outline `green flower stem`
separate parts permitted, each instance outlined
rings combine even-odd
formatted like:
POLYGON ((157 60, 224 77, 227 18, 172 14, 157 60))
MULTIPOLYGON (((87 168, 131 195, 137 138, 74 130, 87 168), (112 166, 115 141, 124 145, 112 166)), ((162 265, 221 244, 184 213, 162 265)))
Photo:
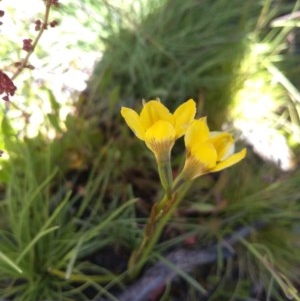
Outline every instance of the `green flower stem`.
POLYGON ((160 180, 165 192, 166 196, 169 198, 171 197, 172 189, 173 178, 171 164, 170 158, 167 159, 162 161, 157 161, 158 169, 160 180))
POLYGON ((175 192, 171 194, 171 197, 167 197, 167 195, 158 203, 153 206, 145 228, 144 233, 143 239, 139 247, 133 252, 129 261, 128 270, 129 268, 129 274, 131 278, 135 277, 140 271, 147 259, 147 258, 152 251, 160 236, 164 228, 170 219, 172 215, 177 208, 180 202, 183 198, 187 191, 190 187, 191 182, 186 182, 185 185, 181 185, 175 192))
POLYGON ((158 212, 162 212, 167 211, 167 209, 171 204, 172 206, 172 200, 174 197, 174 195, 178 194, 178 193, 182 195, 182 191, 186 192, 189 188, 191 184, 191 181, 188 181, 183 178, 181 174, 178 176, 177 176, 173 183, 172 188, 170 195, 165 195, 165 196, 162 200, 158 202, 157 209, 158 212))

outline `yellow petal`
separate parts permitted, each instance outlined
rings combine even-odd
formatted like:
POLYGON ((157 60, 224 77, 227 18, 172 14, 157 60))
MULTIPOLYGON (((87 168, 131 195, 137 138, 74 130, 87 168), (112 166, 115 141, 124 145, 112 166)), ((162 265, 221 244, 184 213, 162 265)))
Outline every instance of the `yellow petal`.
POLYGON ((181 177, 187 180, 192 180, 195 178, 207 173, 210 169, 216 165, 217 154, 212 144, 206 143, 200 143, 198 148, 194 149, 187 149, 187 155, 184 167, 181 173, 181 177))
POLYGON ((161 120, 157 122, 145 132, 145 142, 149 149, 151 149, 159 160, 161 160, 165 158, 169 158, 170 151, 173 146, 175 142, 175 130, 172 124, 166 121, 161 120))
POLYGON ((174 113, 174 118, 176 134, 176 139, 184 135, 188 126, 194 118, 196 113, 196 104, 194 100, 190 99, 184 103, 177 108, 174 113))
POLYGON ((200 165, 201 163, 202 168, 206 170, 210 170, 210 169, 215 167, 216 166, 217 158, 217 153, 213 145, 209 143, 198 143, 197 147, 191 149, 191 156, 193 156, 200 165))
POLYGON ((235 164, 242 160, 246 155, 246 149, 244 148, 243 150, 230 156, 229 158, 224 161, 218 163, 215 167, 210 170, 210 172, 216 172, 222 170, 235 164))
POLYGON ((206 122, 206 117, 192 121, 191 123, 188 127, 185 136, 185 142, 186 148, 193 149, 191 148, 197 147, 197 144, 203 142, 207 141, 207 140, 209 136, 209 129, 206 122))
POLYGON ((220 132, 216 134, 212 132, 211 134, 210 132, 211 139, 210 137, 209 142, 213 144, 217 152, 218 156, 218 161, 223 161, 233 154, 234 150, 234 140, 231 134, 224 132, 220 132))
POLYGON ((148 129, 145 134, 145 140, 146 142, 152 140, 175 140, 175 130, 173 126, 173 125, 166 121, 161 120, 157 122, 154 125, 148 129))
POLYGON ((169 122, 173 125, 173 117, 172 115, 166 107, 159 101, 155 100, 151 100, 145 104, 141 112, 140 117, 141 123, 145 129, 149 129, 152 126, 158 121, 160 120, 164 120, 169 122))
POLYGON ((142 124, 139 116, 135 111, 131 109, 126 107, 122 107, 121 110, 121 114, 129 127, 139 139, 144 140, 145 130, 145 129, 142 124))

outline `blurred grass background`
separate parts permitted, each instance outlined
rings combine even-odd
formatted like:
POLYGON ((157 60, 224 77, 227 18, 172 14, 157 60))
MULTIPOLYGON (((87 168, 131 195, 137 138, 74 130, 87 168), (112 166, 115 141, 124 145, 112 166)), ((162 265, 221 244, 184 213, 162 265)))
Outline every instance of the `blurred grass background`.
MULTIPOLYGON (((104 296, 115 301, 114 293, 126 289, 126 261, 141 235, 141 228, 152 204, 161 192, 153 158, 147 149, 131 135, 120 119, 119 110, 122 105, 141 108, 141 99, 160 98, 171 110, 191 96, 197 101, 199 114, 207 115, 210 127, 215 130, 225 129, 234 133, 240 144, 248 144, 247 160, 217 176, 209 175, 198 180, 150 258, 185 245, 187 237, 196 238, 194 247, 200 249, 223 238, 241 226, 263 221, 267 225, 236 247, 237 257, 223 262, 222 258, 208 267, 196 269, 192 275, 198 286, 188 277, 170 289, 161 300, 173 300, 183 294, 187 300, 198 300, 203 286, 209 291, 206 300, 287 300, 294 287, 300 287, 299 240, 299 138, 299 50, 297 42, 297 17, 291 27, 288 19, 275 23, 278 18, 299 10, 299 1, 180 0, 107 1, 63 1, 60 9, 52 12, 51 16, 59 21, 59 26, 46 32, 30 62, 36 67, 34 71, 25 70, 15 82, 18 88, 17 95, 11 99, 21 110, 3 102, 1 147, 5 152, 1 162, 0 296, 12 300, 87 300, 104 296)), ((34 35, 34 19, 42 17, 43 1, 32 0, 32 5, 21 6, 20 2, 3 2, 6 8, 0 52, 3 58, 3 71, 14 73, 13 63, 22 57, 22 39, 34 35)), ((174 151, 174 169, 180 167, 182 149, 180 145, 174 151)))

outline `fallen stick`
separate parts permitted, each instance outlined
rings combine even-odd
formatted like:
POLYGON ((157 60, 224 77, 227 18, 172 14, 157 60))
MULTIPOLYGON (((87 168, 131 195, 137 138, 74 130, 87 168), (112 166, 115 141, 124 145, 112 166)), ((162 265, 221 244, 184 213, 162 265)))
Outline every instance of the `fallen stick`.
MULTIPOLYGON (((179 269, 186 273, 190 272, 197 266, 215 262, 221 250, 221 253, 224 259, 235 256, 233 245, 239 242, 240 238, 248 237, 253 231, 257 230, 266 224, 262 222, 258 222, 250 226, 246 226, 236 231, 230 236, 222 241, 222 247, 218 244, 203 250, 192 250, 180 249, 173 251, 164 258, 172 265, 174 265, 179 269)), ((156 264, 145 272, 143 276, 130 286, 126 290, 114 298, 120 301, 147 301, 153 292, 160 289, 168 283, 170 283, 178 276, 177 272, 164 262, 161 261, 156 264)), ((101 298, 93 301, 108 301, 108 299, 101 298)))

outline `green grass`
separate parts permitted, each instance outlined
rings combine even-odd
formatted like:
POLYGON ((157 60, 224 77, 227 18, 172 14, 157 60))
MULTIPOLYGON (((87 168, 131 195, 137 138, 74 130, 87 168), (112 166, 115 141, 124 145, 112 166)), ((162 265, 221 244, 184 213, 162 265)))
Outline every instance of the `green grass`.
MULTIPOLYGON (((233 92, 239 88, 244 78, 239 73, 239 66, 244 58, 248 51, 249 37, 256 27, 257 19, 264 4, 257 1, 233 1, 229 2, 224 0, 212 1, 201 1, 189 0, 184 2, 178 1, 165 1, 158 7, 153 8, 149 14, 138 20, 128 15, 123 16, 118 32, 112 32, 105 41, 106 50, 101 60, 96 67, 88 89, 91 98, 97 103, 97 96, 102 90, 98 80, 109 77, 114 86, 119 87, 122 98, 128 105, 132 105, 133 100, 147 99, 159 97, 171 107, 175 107, 182 102, 191 97, 199 101, 204 113, 209 116, 210 123, 217 128, 225 120, 228 106, 232 100, 233 92)), ((275 15, 274 11, 267 14, 268 19, 275 15)))
MULTIPOLYGON (((20 298, 24 300, 67 300, 72 296, 84 298, 83 289, 94 284, 115 280, 114 272, 93 264, 86 259, 90 255, 108 246, 123 246, 127 249, 133 230, 130 226, 134 217, 132 207, 136 200, 121 202, 122 197, 121 190, 115 190, 112 195, 109 187, 115 165, 116 155, 119 151, 112 145, 107 144, 93 161, 93 167, 89 171, 88 178, 82 183, 85 194, 76 193, 75 182, 67 181, 62 168, 58 168, 56 164, 67 149, 61 149, 73 129, 61 140, 48 143, 40 136, 34 139, 19 140, 10 138, 6 139, 6 149, 10 156, 10 160, 5 163, 2 172, 7 174, 6 193, 1 202, 0 214, 1 218, 1 259, 0 282, 6 286, 0 285, 1 297, 20 298), (118 230, 125 222, 127 231, 121 234, 118 230), (83 287, 78 286, 78 281, 83 287)), ((76 177, 76 169, 73 176, 76 177)))

